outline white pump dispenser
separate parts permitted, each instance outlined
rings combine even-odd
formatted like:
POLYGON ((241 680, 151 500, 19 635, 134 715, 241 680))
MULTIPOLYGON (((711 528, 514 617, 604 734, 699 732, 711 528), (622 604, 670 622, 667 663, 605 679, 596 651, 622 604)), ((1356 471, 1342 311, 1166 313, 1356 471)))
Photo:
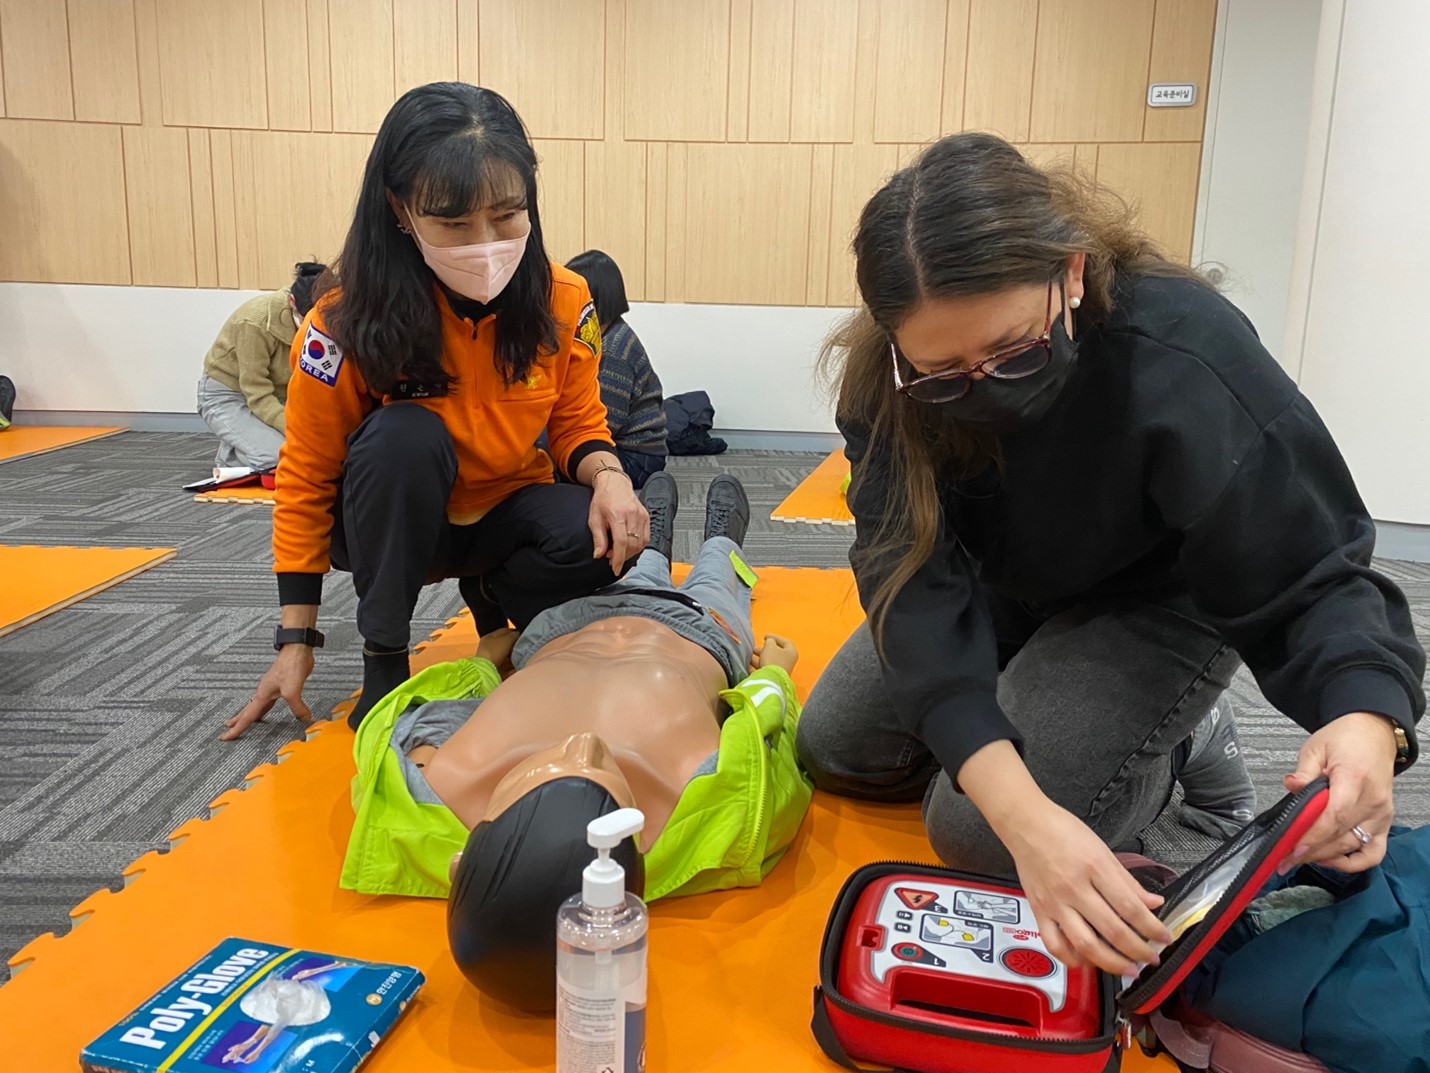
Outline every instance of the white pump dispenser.
POLYGON ((644 902, 626 891, 625 869, 610 856, 611 850, 638 834, 644 826, 644 815, 637 809, 622 809, 590 821, 587 830, 588 843, 598 855, 583 871, 582 893, 572 895, 559 909, 557 923, 557 1073, 645 1073, 645 1013, 647 982, 646 936, 649 920, 644 902))
POLYGON ((644 825, 644 816, 638 809, 624 808, 591 821, 587 827, 588 844, 598 850, 598 856, 583 872, 582 900, 589 908, 611 908, 621 905, 625 899, 625 872, 621 865, 610 858, 610 850, 618 846, 627 838, 633 837, 641 831, 644 825))

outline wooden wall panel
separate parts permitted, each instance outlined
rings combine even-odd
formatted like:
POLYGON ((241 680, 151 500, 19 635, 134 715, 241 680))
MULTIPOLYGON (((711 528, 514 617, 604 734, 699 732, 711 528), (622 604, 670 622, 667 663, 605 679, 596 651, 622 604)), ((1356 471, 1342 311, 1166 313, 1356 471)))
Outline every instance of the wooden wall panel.
POLYGON ((200 4, 185 0, 158 0, 159 49, 163 120, 167 125, 265 129, 268 123, 263 30, 263 0, 208 0, 200 4))
POLYGON ((124 165, 120 126, 6 119, 0 121, 0 236, 0 280, 110 284, 130 284, 128 231, 124 189, 124 165))
POLYGON ((993 131, 1013 142, 1025 142, 1029 136, 1039 0, 971 0, 968 36, 966 86, 963 125, 965 129, 993 131))
POLYGON ((333 131, 375 133, 395 98, 394 87, 393 0, 328 0, 329 60, 331 70, 333 131))
POLYGON ((583 193, 585 182, 585 160, 583 143, 578 141, 538 141, 534 143, 539 162, 538 183, 540 216, 548 257, 563 263, 586 248, 584 234, 585 199, 583 193))
POLYGON ((721 303, 802 304, 805 297, 809 235, 807 212, 787 210, 789 206, 805 204, 810 186, 812 155, 811 146, 689 144, 684 205, 686 236, 685 268, 687 289, 704 301, 721 303))
POLYGON ((333 256, 346 226, 370 139, 399 93, 428 81, 461 78, 508 94, 537 140, 543 221, 550 254, 563 260, 591 245, 605 248, 622 263, 631 297, 653 301, 843 304, 854 299, 848 243, 860 208, 882 179, 944 133, 961 129, 997 130, 1043 165, 1067 162, 1138 201, 1147 228, 1180 257, 1189 251, 1205 108, 1147 110, 1147 81, 1191 81, 1206 95, 1217 0, 0 0, 0 123, 21 157, 0 157, 20 193, 0 192, 0 216, 42 220, 0 257, 0 279, 95 279, 233 288, 281 285, 298 258, 333 256), (117 186, 94 200, 104 234, 95 259, 57 212, 63 187, 28 190, 31 176, 73 172, 78 159, 93 186, 108 176, 117 186))
POLYGON ((124 172, 128 215, 132 281, 134 285, 188 287, 196 286, 194 227, 189 166, 189 140, 186 130, 160 127, 127 126, 123 128, 124 172))
POLYGON ((248 250, 254 280, 243 285, 274 289, 291 282, 294 263, 307 260, 330 262, 338 252, 351 219, 362 170, 373 139, 362 134, 259 132, 234 134, 236 160, 246 158, 250 171, 240 180, 250 183, 253 194, 252 241, 240 245, 248 250))
POLYGON ((333 129, 333 114, 332 77, 330 57, 330 34, 327 0, 307 0, 309 60, 309 92, 312 126, 314 131, 329 131, 333 129))
POLYGON ((459 43, 455 0, 400 0, 394 19, 394 51, 395 89, 397 96, 413 87, 433 82, 457 80, 459 66, 458 55, 459 43))
POLYGON ((607 144, 624 141, 624 96, 622 80, 617 74, 624 69, 626 53, 624 0, 607 0, 604 6, 604 40, 603 119, 603 137, 607 144))
POLYGON ((132 0, 67 0, 67 6, 74 113, 75 120, 138 124, 141 120, 141 113, 135 14, 132 0))
POLYGON ((645 214, 645 301, 666 301, 667 203, 667 146, 663 143, 649 143, 645 145, 647 165, 647 196, 645 214))
POLYGON ((479 25, 480 19, 479 0, 457 0, 458 66, 458 78, 473 84, 481 85, 479 62, 479 25))
POLYGON ((239 287, 237 203, 231 131, 223 130, 209 131, 214 208, 215 250, 218 286, 226 288, 239 287))
POLYGON ((312 113, 310 97, 308 10, 306 0, 263 0, 267 100, 269 112, 269 126, 273 129, 303 131, 312 129, 312 113))
POLYGON ((602 0, 481 0, 479 46, 482 84, 503 94, 514 104, 534 138, 601 139, 603 125, 602 84, 605 76, 604 53, 605 18, 602 0))
POLYGON ((729 0, 626 0, 627 57, 623 78, 626 107, 625 137, 632 140, 721 141, 726 137, 730 43, 729 0))
POLYGON ((874 140, 880 142, 909 142, 940 129, 943 94, 944 42, 947 19, 947 0, 881 0, 878 12, 875 78, 874 140))
POLYGON ((192 206, 195 273, 195 285, 199 287, 219 287, 212 161, 209 129, 196 128, 188 131, 188 165, 192 206))
POLYGON ((859 15, 859 0, 796 0, 795 4, 791 119, 790 140, 798 142, 851 142, 854 136, 855 69, 859 15))
POLYGON ((795 0, 753 0, 749 53, 748 140, 754 142, 787 142, 791 140, 791 115, 793 84, 792 57, 796 41, 794 28, 795 0))
MULTIPOLYGON (((730 38, 727 95, 727 123, 725 141, 737 143, 747 141, 750 116, 751 98, 759 91, 752 76, 752 50, 755 31, 754 22, 755 0, 730 0, 729 7, 730 38)), ((623 83, 624 78, 608 80, 623 83)))
MULTIPOLYGON (((967 76, 968 33, 970 18, 970 0, 948 0, 944 42, 944 68, 940 134, 953 132, 963 129, 964 100, 967 76)), ((925 136, 929 132, 919 132, 925 136)))
POLYGON ((1038 142, 1093 141, 1103 142, 1138 141, 1142 136, 1154 6, 1149 0, 1040 0, 1029 141, 1038 142))
POLYGON ((814 145, 812 155, 809 223, 810 236, 805 303, 817 306, 826 304, 829 284, 830 243, 827 238, 832 232, 833 222, 832 218, 833 170, 834 146, 814 145))
POLYGON ((1197 100, 1191 108, 1146 108, 1142 138, 1146 141, 1201 141, 1205 120, 1205 101, 1208 85, 1215 27, 1216 0, 1157 0, 1148 82, 1189 82, 1197 85, 1197 100))
POLYGON ((664 253, 666 262, 665 285, 665 302, 684 302, 691 299, 687 291, 687 264, 689 253, 686 203, 687 199, 687 179, 689 168, 689 146, 683 143, 671 143, 666 146, 666 203, 665 216, 666 240, 664 253))
POLYGON ((833 153, 830 228, 825 237, 828 247, 828 281, 825 304, 836 306, 854 305, 858 302, 854 278, 854 261, 850 247, 860 214, 867 201, 899 166, 899 147, 892 145, 855 146, 834 146, 833 153))
POLYGON ((1194 221, 1201 147, 1198 143, 1102 144, 1097 153, 1097 182, 1115 191, 1137 207, 1139 224, 1169 255, 1184 262, 1189 259, 1194 221))
POLYGON ((628 298, 633 301, 644 300, 646 271, 645 257, 646 161, 646 143, 610 143, 586 142, 584 146, 584 248, 602 249, 615 260, 622 271, 628 298))
POLYGON ((12 117, 39 119, 74 119, 67 17, 64 3, 53 0, 0 0, 0 47, 4 48, 3 71, 7 115, 12 117))

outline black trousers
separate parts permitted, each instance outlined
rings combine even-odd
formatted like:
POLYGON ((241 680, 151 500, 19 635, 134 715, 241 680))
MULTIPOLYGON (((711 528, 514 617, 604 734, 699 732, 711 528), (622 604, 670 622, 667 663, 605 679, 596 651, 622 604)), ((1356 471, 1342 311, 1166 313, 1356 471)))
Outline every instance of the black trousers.
POLYGON ((398 402, 374 410, 351 436, 334 513, 331 559, 335 568, 351 572, 358 596, 357 627, 368 646, 382 650, 399 650, 410 644, 410 620, 423 585, 454 577, 483 634, 512 621, 521 630, 542 611, 617 581, 607 559, 596 559, 588 524, 591 490, 572 484, 542 484, 523 487, 471 525, 455 526, 447 520, 447 504, 458 469, 452 440, 439 416, 421 406, 398 402))

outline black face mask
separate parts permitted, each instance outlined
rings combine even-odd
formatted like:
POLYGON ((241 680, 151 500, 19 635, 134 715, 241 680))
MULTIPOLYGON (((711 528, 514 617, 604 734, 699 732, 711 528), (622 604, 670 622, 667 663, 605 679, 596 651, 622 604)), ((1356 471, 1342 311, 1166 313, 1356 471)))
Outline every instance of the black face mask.
POLYGON ((1076 365, 1078 347, 1066 334, 1062 317, 1057 316, 1050 328, 1050 357, 1046 367, 1036 373, 1019 379, 1003 380, 987 376, 973 383, 968 393, 961 398, 938 405, 956 421, 973 429, 998 434, 1007 434, 1037 422, 1052 408, 1070 379, 1076 365))

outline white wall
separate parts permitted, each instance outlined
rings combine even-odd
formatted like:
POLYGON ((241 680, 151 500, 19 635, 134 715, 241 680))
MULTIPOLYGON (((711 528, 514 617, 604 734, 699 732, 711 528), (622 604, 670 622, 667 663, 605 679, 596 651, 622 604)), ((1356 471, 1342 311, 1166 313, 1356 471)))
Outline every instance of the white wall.
MULTIPOLYGON (((229 312, 255 292, 215 290, 0 283, 0 370, 17 382, 21 410, 191 413, 203 357, 229 312)), ((638 304, 627 318, 643 340, 669 395, 701 387, 712 395, 719 428, 823 433, 834 430, 829 407, 813 385, 812 368, 821 340, 845 310, 808 308, 638 304)))
POLYGON ((1430 152, 1423 94, 1427 44, 1430 40, 1430 4, 1422 0, 1325 0, 1325 24, 1317 67, 1317 87, 1312 144, 1325 144, 1325 155, 1312 154, 1298 237, 1298 281, 1288 308, 1288 356, 1300 364, 1300 385, 1328 423, 1349 463, 1373 517, 1385 521, 1430 525, 1430 361, 1423 336, 1427 315, 1426 290, 1430 276, 1430 152))
POLYGON ((1272 355, 1282 355, 1285 317, 1305 164, 1320 11, 1320 0, 1222 0, 1208 108, 1198 229, 1193 258, 1198 265, 1213 262, 1225 268, 1222 291, 1249 316, 1272 355))

